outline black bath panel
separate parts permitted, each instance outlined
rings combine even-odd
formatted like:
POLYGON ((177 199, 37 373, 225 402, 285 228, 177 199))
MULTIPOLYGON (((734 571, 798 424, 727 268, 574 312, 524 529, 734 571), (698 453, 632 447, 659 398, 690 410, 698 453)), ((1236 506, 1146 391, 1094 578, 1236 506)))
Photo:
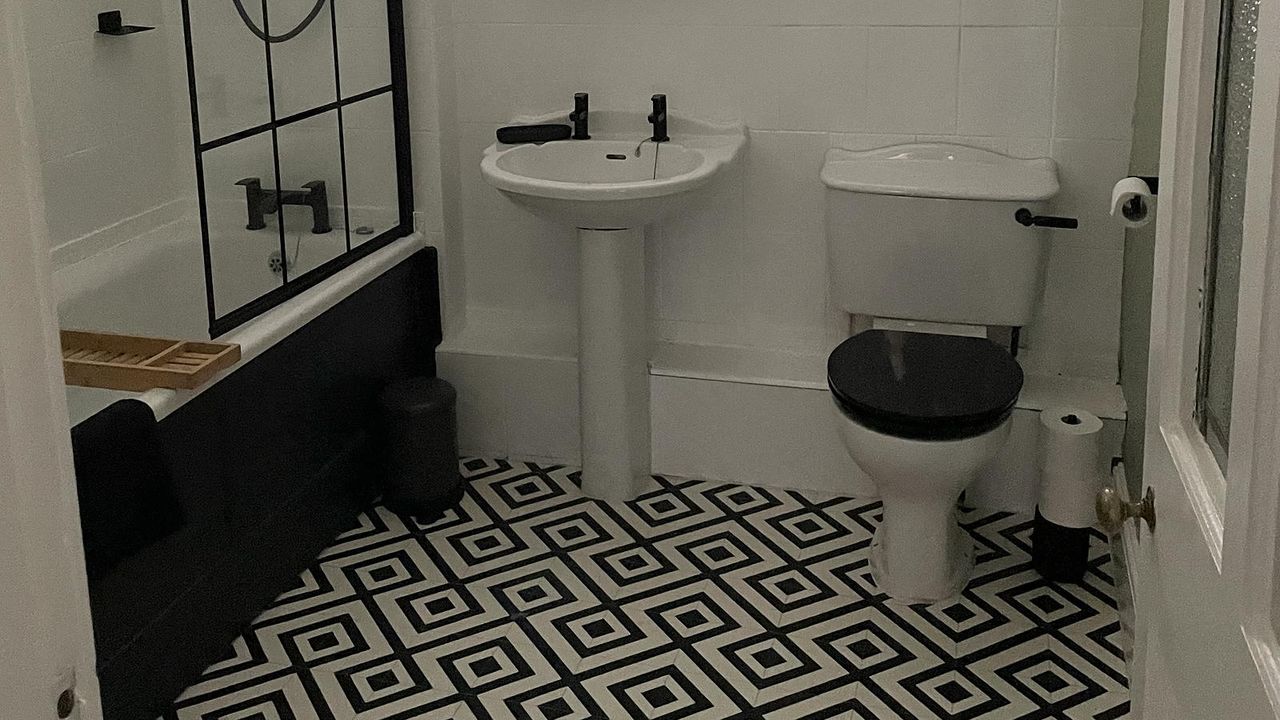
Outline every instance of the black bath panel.
MULTIPOLYGON (((441 340, 436 252, 429 248, 416 253, 190 401, 155 426, 154 442, 168 469, 173 506, 148 507, 148 512, 174 512, 173 527, 141 537, 101 516, 110 502, 93 504, 95 516, 82 519, 94 537, 128 538, 102 554, 87 546, 89 556, 106 558, 90 588, 103 701, 108 720, 154 719, 210 664, 222 658, 241 629, 294 581, 338 533, 348 528, 374 495, 376 474, 376 400, 381 387, 397 378, 435 374, 434 350, 441 340)), ((77 468, 81 488, 101 488, 107 465, 77 468)), ((85 454, 95 439, 83 424, 75 429, 77 450, 85 454)), ((155 453, 139 453, 138 463, 154 462, 155 453)))

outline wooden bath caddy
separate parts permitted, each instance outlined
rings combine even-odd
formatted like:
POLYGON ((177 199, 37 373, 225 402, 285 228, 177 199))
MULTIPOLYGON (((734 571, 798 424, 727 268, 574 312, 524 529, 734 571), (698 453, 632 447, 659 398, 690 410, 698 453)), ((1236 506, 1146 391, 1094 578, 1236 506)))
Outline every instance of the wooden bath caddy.
POLYGON ((157 388, 180 389, 197 389, 221 371, 237 363, 241 357, 240 347, 234 344, 186 341, 91 332, 63 330, 60 334, 66 384, 77 386, 139 392, 157 388))

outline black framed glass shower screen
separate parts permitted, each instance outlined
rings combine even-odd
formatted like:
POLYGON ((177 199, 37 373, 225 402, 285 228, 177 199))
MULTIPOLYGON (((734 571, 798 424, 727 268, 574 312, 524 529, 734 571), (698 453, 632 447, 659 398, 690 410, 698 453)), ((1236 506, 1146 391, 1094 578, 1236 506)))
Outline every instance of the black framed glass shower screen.
POLYGON ((210 337, 217 337, 304 291, 352 263, 412 231, 413 203, 403 9, 403 0, 242 0, 242 9, 232 0, 181 0, 210 337))

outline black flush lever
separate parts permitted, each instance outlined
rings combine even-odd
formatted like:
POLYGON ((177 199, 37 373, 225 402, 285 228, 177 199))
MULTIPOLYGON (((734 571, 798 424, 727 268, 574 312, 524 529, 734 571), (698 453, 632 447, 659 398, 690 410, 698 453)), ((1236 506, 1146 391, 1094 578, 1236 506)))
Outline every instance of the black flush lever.
POLYGON ((1021 208, 1015 212, 1014 218, 1017 222, 1027 227, 1038 227, 1062 229, 1077 229, 1079 225, 1078 219, 1066 217, 1034 215, 1028 208, 1021 208))

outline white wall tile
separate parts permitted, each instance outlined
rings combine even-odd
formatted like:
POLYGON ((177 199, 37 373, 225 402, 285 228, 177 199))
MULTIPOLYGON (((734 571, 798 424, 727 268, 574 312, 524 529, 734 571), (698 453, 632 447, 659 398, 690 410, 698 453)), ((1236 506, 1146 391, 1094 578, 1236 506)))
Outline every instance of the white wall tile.
POLYGON ((744 275, 751 280, 751 288, 745 292, 746 301, 742 310, 747 333, 744 345, 766 347, 785 347, 795 350, 822 346, 825 336, 824 311, 828 293, 826 283, 827 261, 824 235, 796 232, 783 233, 764 236, 750 235, 744 255, 744 275))
POLYGON ((651 382, 654 471, 779 487, 796 487, 846 495, 875 494, 874 485, 849 457, 839 438, 832 413, 830 396, 826 391, 713 382, 671 377, 652 377, 651 382))
POLYGON ((1049 157, 1051 152, 1051 141, 1047 138, 1009 138, 1008 154, 1021 158, 1036 158, 1049 157))
POLYGON ((504 371, 510 364, 502 359, 480 355, 459 355, 441 353, 437 356, 439 376, 452 384, 458 391, 457 411, 459 448, 462 454, 505 458, 509 452, 508 447, 506 409, 506 395, 511 389, 504 380, 504 371))
POLYGON ((916 137, 916 142, 931 143, 945 143, 963 145, 1007 154, 1010 139, 1003 136, 977 136, 955 135, 920 135, 916 137))
POLYGON ((1106 26, 1140 27, 1142 16, 1142 0, 1059 0, 1059 22, 1063 25, 1106 26))
POLYGON ((866 0, 862 2, 849 2, 845 0, 793 0, 780 6, 779 24, 848 26, 889 25, 911 26, 928 25, 956 25, 959 19, 960 0, 866 0))
POLYGON ((1050 28, 982 28, 966 27, 961 30, 958 133, 987 136, 996 135, 1047 137, 1050 131, 1054 65, 1054 30, 1050 28))
POLYGON ((495 378, 506 389, 507 447, 510 454, 517 457, 525 456, 561 458, 574 462, 579 458, 580 450, 577 362, 566 360, 512 358, 506 365, 501 379, 495 378))
POLYGON ((1056 234, 1057 241, 1113 249, 1123 248, 1124 228, 1110 216, 1110 203, 1111 189, 1118 180, 1128 175, 1130 142, 1125 141, 1099 140, 1058 139, 1053 141, 1051 155, 1058 164, 1061 192, 1052 202, 1053 212, 1080 218, 1080 228, 1073 232, 1056 234))
MULTIPOLYGON (((1095 0, 866 0, 802 0, 784 5, 762 0, 604 0, 586 5, 575 0, 436 0, 452 8, 454 67, 438 69, 457 85, 457 105, 440 106, 440 115, 467 123, 455 175, 461 178, 462 249, 468 305, 571 327, 576 323, 576 256, 570 234, 513 206, 485 185, 474 166, 494 127, 517 114, 568 108, 573 91, 591 91, 593 108, 642 108, 653 91, 670 95, 674 112, 745 122, 753 132, 743 167, 714 195, 647 233, 654 334, 690 343, 817 347, 846 331, 847 322, 827 307, 822 188, 816 178, 824 144, 859 149, 916 141, 958 142, 1025 157, 1054 156, 1061 166, 1063 195, 1056 207, 1082 219, 1082 231, 1058 238, 1052 272, 1075 273, 1074 248, 1082 247, 1094 263, 1115 239, 1099 198, 1109 192, 1115 169, 1127 159, 1128 125, 1133 89, 1113 86, 1087 107, 1070 96, 1097 79, 1123 77, 1134 61, 1122 52, 1102 52, 1094 65, 1082 66, 1065 44, 1059 59, 1058 26, 1124 24, 1133 0, 1107 5, 1095 0), (1083 135, 1075 145, 1054 124, 1083 135)), ((1119 278, 1109 270, 1098 273, 1098 293, 1077 319, 1061 303, 1077 302, 1060 288, 1047 295, 1046 318, 1027 334, 1033 340, 1048 326, 1068 368, 1106 367, 1095 353, 1110 340, 1104 305, 1118 294, 1119 278)), ((1075 28, 1061 29, 1069 43, 1075 28)))
POLYGON ((1054 24, 1058 10, 1058 0, 962 0, 962 11, 961 24, 968 26, 1045 26, 1054 24))
POLYGON ((439 3, 433 0, 405 0, 404 5, 405 29, 430 29, 437 26, 437 18, 442 6, 446 8, 452 4, 445 0, 439 3))
POLYGON ((789 9, 771 0, 702 0, 692 3, 685 0, 647 0, 643 2, 628 0, 597 0, 588 4, 575 0, 526 0, 519 2, 504 0, 468 0, 454 4, 454 20, 459 23, 547 23, 585 25, 712 26, 739 26, 780 24, 789 13, 789 9))
POLYGON ((867 150, 914 142, 916 137, 911 134, 883 134, 861 133, 830 133, 830 147, 852 150, 867 150))
POLYGON ((406 62, 408 66, 408 85, 410 89, 410 126, 417 131, 439 131, 440 125, 439 90, 436 86, 436 74, 438 67, 435 56, 435 30, 430 28, 411 28, 406 28, 406 62))
POLYGON ((1055 137, 1125 139, 1132 137, 1133 104, 1122 99, 1136 97, 1139 28, 1064 27, 1059 30, 1055 111, 1055 137))
POLYGON ((650 229, 649 242, 654 243, 657 266, 649 274, 655 293, 659 319, 689 321, 733 325, 744 300, 743 253, 745 229, 743 166, 739 164, 726 170, 713 188, 695 198, 689 209, 650 229))
POLYGON ((761 90, 767 92, 772 91, 777 104, 778 121, 774 128, 796 130, 859 131, 866 130, 867 32, 865 28, 841 27, 785 27, 771 31, 774 84, 761 90))
POLYGON ((436 232, 442 232, 444 228, 443 194, 440 153, 440 138, 438 133, 415 131, 412 136, 415 212, 421 214, 426 220, 425 229, 436 232))
POLYGON ((956 130, 956 102, 959 55, 959 29, 954 27, 882 27, 869 29, 868 46, 868 75, 865 129, 876 132, 948 133, 956 130))
POLYGON ((1106 372, 1105 379, 1114 380, 1119 376, 1115 350, 1119 344, 1121 279, 1123 268, 1123 248, 1085 247, 1059 242, 1052 244, 1047 272, 1044 303, 1040 315, 1030 329, 1030 343, 1040 357, 1049 355, 1055 364, 1054 371, 1066 375, 1099 377, 1099 371, 1106 372), (1106 358, 1105 366, 1098 369, 1098 358, 1106 358))
POLYGON ((461 139, 462 207, 468 242, 464 246, 465 273, 470 303, 484 307, 510 308, 515 315, 542 320, 554 319, 566 323, 576 323, 577 301, 576 297, 577 247, 572 232, 555 223, 534 217, 514 205, 480 177, 479 164, 483 149, 493 142, 496 125, 464 125, 461 139))
POLYGON ((818 177, 830 142, 828 133, 756 131, 752 133, 751 143, 746 155, 746 222, 749 233, 764 237, 775 235, 793 235, 824 236, 824 187, 818 177))

